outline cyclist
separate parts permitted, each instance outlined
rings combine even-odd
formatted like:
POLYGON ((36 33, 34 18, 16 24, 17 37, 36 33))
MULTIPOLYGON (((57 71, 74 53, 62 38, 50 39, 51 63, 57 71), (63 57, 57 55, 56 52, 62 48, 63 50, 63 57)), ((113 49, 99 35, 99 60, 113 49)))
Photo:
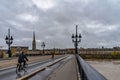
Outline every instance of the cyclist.
POLYGON ((19 54, 18 59, 18 63, 20 64, 18 69, 19 73, 20 71, 21 66, 25 67, 26 61, 28 61, 28 59, 26 55, 25 55, 23 51, 21 51, 23 52, 19 54), (22 64, 23 64, 23 65, 22 66, 22 64))

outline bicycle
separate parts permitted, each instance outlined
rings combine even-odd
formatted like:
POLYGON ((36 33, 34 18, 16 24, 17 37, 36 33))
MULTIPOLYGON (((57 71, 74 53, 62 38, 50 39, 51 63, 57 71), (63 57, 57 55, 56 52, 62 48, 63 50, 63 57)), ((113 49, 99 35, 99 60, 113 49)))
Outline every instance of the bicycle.
POLYGON ((23 69, 24 73, 28 71, 26 69, 28 64, 26 62, 24 66, 22 62, 20 66, 20 63, 18 63, 16 67, 16 74, 20 74, 22 71, 23 69))

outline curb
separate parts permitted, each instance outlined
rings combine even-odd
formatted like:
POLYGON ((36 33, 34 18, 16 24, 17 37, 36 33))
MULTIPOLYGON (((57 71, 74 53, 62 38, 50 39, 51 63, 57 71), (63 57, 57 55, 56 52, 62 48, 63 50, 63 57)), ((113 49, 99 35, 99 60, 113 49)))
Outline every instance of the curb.
POLYGON ((37 70, 35 70, 35 71, 28 74, 20 78, 16 79, 17 80, 26 80, 31 77, 40 72, 46 69, 46 67, 49 67, 57 63, 66 58, 67 57, 63 57, 63 58, 52 63, 43 67, 42 67, 37 70))

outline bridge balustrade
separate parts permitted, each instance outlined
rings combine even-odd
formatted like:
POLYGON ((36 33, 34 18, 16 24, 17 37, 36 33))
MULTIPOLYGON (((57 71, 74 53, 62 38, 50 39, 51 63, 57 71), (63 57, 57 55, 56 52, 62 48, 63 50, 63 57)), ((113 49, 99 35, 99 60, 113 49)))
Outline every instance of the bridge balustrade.
POLYGON ((91 66, 83 59, 77 54, 76 56, 79 70, 80 75, 81 79, 82 80, 107 80, 105 77, 96 70, 91 66))

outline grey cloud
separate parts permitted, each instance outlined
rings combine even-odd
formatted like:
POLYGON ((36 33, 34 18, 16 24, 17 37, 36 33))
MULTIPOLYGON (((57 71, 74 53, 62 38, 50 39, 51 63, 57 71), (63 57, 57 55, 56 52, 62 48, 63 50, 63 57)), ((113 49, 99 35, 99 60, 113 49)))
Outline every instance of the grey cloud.
POLYGON ((14 44, 12 45, 26 45, 30 47, 31 49, 32 35, 33 31, 37 32, 36 33, 36 39, 39 40, 37 46, 37 48, 41 48, 40 46, 40 42, 45 41, 46 43, 46 48, 52 48, 55 46, 59 48, 64 48, 73 47, 72 41, 71 38, 72 33, 75 33, 75 29, 76 23, 79 27, 78 28, 78 32, 82 34, 82 41, 79 46, 86 47, 100 47, 98 46, 112 47, 118 45, 119 45, 119 40, 120 40, 119 36, 120 32, 119 30, 120 26, 119 20, 120 21, 119 16, 120 18, 119 11, 120 11, 119 0, 109 0, 111 1, 105 0, 56 0, 51 0, 55 2, 54 6, 45 10, 44 10, 34 3, 33 4, 33 0, 20 0, 22 1, 16 0, 1 0, 0 3, 0 37, 1 45, 7 46, 4 41, 4 38, 7 33, 7 30, 10 26, 11 30, 11 33, 14 37, 14 44), (112 26, 116 29, 111 29, 108 27, 112 26), (27 20, 23 20, 27 16, 28 13, 28 16, 27 20), (19 18, 22 17, 18 15, 23 15, 23 17, 19 18), (37 19, 33 18, 37 16, 37 19), (94 22, 94 24, 90 24, 94 22), (25 16, 23 14, 27 15, 25 16))

